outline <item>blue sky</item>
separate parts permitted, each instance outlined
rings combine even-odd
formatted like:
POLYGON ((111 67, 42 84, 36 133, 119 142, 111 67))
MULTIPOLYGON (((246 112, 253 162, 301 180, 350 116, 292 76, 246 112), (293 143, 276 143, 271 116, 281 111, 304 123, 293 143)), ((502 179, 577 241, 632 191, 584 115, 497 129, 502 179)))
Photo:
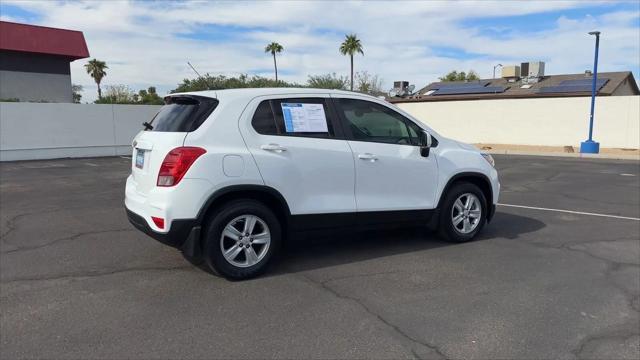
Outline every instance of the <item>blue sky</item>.
MULTIPOLYGON (((104 84, 125 84, 136 90, 154 85, 163 93, 173 89, 184 77, 195 77, 186 62, 190 61, 201 73, 236 75, 244 73, 273 77, 272 58, 262 50, 268 42, 277 41, 286 48, 278 58, 280 78, 304 83, 309 75, 329 73, 348 76, 349 60, 338 53, 338 47, 346 33, 356 33, 362 41, 365 55, 355 58, 356 71, 367 71, 383 78, 386 88, 395 80, 408 80, 420 88, 450 70, 476 71, 483 77, 490 77, 494 64, 515 64, 526 61, 544 60, 548 74, 578 73, 591 68, 593 59, 593 38, 585 33, 595 29, 602 31, 599 71, 632 71, 637 80, 640 76, 640 1, 500 1, 320 2, 275 2, 111 1, 23 1, 3 0, 0 4, 0 16, 3 20, 73 29, 83 31, 92 56, 107 62, 110 67, 104 84)), ((84 100, 95 99, 95 84, 83 71, 84 59, 72 63, 73 82, 85 86, 84 100)))
MULTIPOLYGON (((557 11, 546 12, 504 17, 497 16, 478 18, 473 18, 460 22, 463 26, 480 28, 483 34, 490 36, 503 37, 508 37, 518 33, 533 33, 547 30, 554 27, 558 18, 561 17, 578 20, 599 15, 605 13, 622 11, 629 12, 638 11, 638 2, 612 2, 607 2, 557 11)), ((640 19, 636 17, 636 26, 640 19)))

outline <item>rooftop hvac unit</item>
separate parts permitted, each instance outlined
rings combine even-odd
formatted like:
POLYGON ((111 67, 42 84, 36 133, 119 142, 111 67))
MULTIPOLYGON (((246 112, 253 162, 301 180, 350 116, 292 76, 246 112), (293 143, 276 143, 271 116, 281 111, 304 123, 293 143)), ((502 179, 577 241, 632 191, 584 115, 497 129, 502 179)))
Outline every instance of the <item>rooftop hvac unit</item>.
POLYGON ((538 77, 524 77, 526 78, 522 78, 522 83, 525 84, 531 84, 538 83, 541 79, 538 77))
POLYGON ((529 62, 522 62, 520 66, 520 77, 525 78, 529 76, 529 62))
POLYGON ((544 76, 545 68, 545 63, 541 61, 537 61, 535 62, 531 62, 521 63, 520 70, 520 76, 524 78, 527 77, 533 77, 538 78, 544 76))
POLYGON ((412 94, 415 88, 415 85, 409 85, 409 81, 395 81, 394 84, 394 88, 389 91, 388 94, 391 97, 403 97, 408 96, 412 94))
POLYGON ((394 88, 397 89, 403 90, 409 86, 409 82, 407 81, 394 81, 394 88))
POLYGON ((514 65, 512 66, 504 66, 502 69, 502 78, 508 78, 506 79, 512 78, 516 78, 520 77, 520 66, 514 65))

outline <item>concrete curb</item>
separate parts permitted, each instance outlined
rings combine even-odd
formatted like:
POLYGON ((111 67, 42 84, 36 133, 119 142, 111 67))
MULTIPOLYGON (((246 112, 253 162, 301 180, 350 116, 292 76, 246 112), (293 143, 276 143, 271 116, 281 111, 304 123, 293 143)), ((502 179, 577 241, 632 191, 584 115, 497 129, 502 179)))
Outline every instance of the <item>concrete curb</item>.
POLYGON ((591 154, 573 153, 551 152, 528 152, 524 151, 504 150, 484 150, 482 151, 494 155, 512 155, 535 156, 560 157, 578 158, 601 159, 629 160, 640 161, 640 155, 628 155, 606 154, 591 154))

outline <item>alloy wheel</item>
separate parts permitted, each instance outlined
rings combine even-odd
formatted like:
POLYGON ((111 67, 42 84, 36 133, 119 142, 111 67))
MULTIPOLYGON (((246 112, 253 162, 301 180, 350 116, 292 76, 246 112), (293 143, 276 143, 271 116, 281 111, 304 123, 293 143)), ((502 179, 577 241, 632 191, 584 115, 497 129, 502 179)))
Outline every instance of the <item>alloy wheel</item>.
POLYGON ((471 193, 464 193, 457 198, 452 208, 451 215, 451 220, 454 228, 461 234, 468 234, 474 231, 480 222, 481 219, 482 209, 481 203, 477 196, 471 193))
POLYGON ((220 248, 225 259, 232 265, 238 267, 249 267, 254 265, 261 261, 267 254, 271 241, 271 235, 268 227, 265 221, 254 215, 245 214, 237 217, 231 220, 223 229, 220 239, 220 248))

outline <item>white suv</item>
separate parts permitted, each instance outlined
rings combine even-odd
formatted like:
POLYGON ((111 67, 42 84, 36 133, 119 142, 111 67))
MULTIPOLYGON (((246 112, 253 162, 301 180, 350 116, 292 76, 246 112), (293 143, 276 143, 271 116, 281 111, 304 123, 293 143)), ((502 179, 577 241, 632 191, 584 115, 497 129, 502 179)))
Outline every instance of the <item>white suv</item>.
POLYGON ((437 230, 447 240, 461 242, 474 238, 494 213, 500 187, 492 158, 473 147, 443 137, 408 114, 383 100, 352 92, 319 89, 263 88, 196 92, 170 95, 157 115, 133 140, 132 174, 127 178, 125 204, 129 220, 136 227, 161 242, 181 249, 188 258, 204 259, 210 269, 228 278, 241 279, 255 276, 264 270, 283 242, 303 232, 371 228, 387 226, 428 226, 437 230))

